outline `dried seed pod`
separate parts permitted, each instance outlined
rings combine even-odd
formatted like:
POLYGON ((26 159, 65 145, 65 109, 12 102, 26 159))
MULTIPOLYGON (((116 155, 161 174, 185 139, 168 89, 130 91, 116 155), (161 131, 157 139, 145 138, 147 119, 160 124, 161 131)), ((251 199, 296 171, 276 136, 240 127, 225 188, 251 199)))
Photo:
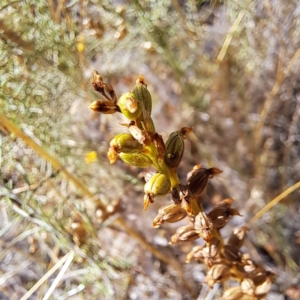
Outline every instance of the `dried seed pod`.
POLYGON ((131 122, 129 125, 129 131, 132 136, 141 144, 145 145, 145 146, 150 144, 152 141, 152 140, 148 133, 145 131, 141 129, 137 126, 136 126, 134 122, 131 122))
POLYGON ((124 94, 123 94, 118 101, 118 105, 121 111, 124 115, 124 116, 130 120, 136 120, 141 115, 142 111, 142 106, 140 102, 136 97, 135 94, 129 92, 124 94))
POLYGON ((125 153, 121 152, 120 154, 119 152, 119 157, 126 163, 133 166, 141 168, 145 168, 150 166, 152 163, 151 159, 146 155, 141 153, 125 153))
POLYGON ((250 229, 246 226, 243 226, 239 228, 235 228, 232 233, 228 240, 227 244, 234 245, 240 249, 240 248, 243 244, 246 236, 246 234, 249 230, 250 229))
POLYGON ((190 263, 193 260, 199 260, 203 261, 204 260, 204 256, 202 251, 205 246, 201 245, 202 246, 197 246, 193 247, 191 251, 187 254, 186 261, 186 263, 190 263))
POLYGON ((75 218, 71 224, 71 231, 73 236, 73 240, 76 245, 78 246, 82 245, 85 241, 88 235, 88 233, 81 219, 79 218, 75 218))
POLYGON ((188 193, 189 196, 199 198, 198 200, 197 198, 198 204, 201 204, 204 199, 203 194, 208 183, 208 179, 213 178, 213 176, 221 173, 222 171, 216 168, 204 169, 206 168, 197 168, 192 174, 189 178, 187 183, 188 193))
POLYGON ((145 194, 144 199, 144 209, 148 209, 149 203, 153 203, 156 196, 161 196, 166 194, 170 191, 171 183, 167 176, 163 174, 159 173, 153 175, 149 181, 145 184, 144 189, 145 194))
POLYGON ((221 244, 219 240, 217 238, 213 237, 210 242, 211 243, 204 245, 206 246, 197 246, 193 248, 191 252, 187 255, 186 262, 190 262, 192 260, 198 260, 203 261, 210 268, 213 264, 220 251, 220 248, 221 244))
POLYGON ((242 280, 240 285, 243 292, 244 293, 249 295, 254 296, 255 285, 252 279, 248 278, 243 278, 243 280, 242 280))
POLYGON ((121 111, 118 105, 117 105, 110 100, 97 100, 93 102, 89 105, 89 107, 90 109, 96 112, 99 112, 105 114, 112 114, 116 112, 121 112, 121 111))
POLYGON ((239 262, 240 262, 241 258, 241 254, 238 247, 236 245, 228 244, 230 245, 225 245, 222 251, 222 256, 229 261, 234 262, 232 263, 239 262))
POLYGON ((257 286, 256 285, 255 291, 255 295, 259 297, 261 300, 261 297, 265 296, 269 291, 270 290, 272 285, 272 281, 271 281, 270 277, 267 277, 263 283, 257 286))
POLYGON ((166 165, 170 168, 177 168, 179 165, 181 161, 184 151, 184 141, 182 135, 178 132, 173 132, 169 137, 166 143, 166 150, 164 156, 164 161, 166 165))
POLYGON ((182 205, 172 204, 174 203, 163 206, 159 209, 158 214, 155 218, 153 222, 153 226, 154 228, 158 228, 159 226, 165 222, 172 223, 178 222, 179 221, 185 218, 187 215, 186 211, 180 206, 182 205))
POLYGON ((213 225, 210 219, 205 213, 205 212, 202 211, 198 213, 199 214, 195 217, 195 221, 194 226, 197 233, 207 242, 209 242, 211 239, 211 234, 213 227, 213 225))
POLYGON ((178 228, 176 232, 171 238, 170 245, 177 243, 184 242, 191 242, 199 238, 199 234, 195 232, 194 225, 186 225, 188 226, 183 226, 178 228))
POLYGON ((144 81, 143 75, 139 75, 138 80, 137 78, 136 84, 132 92, 138 100, 142 105, 142 113, 139 119, 141 119, 145 127, 145 130, 152 130, 153 128, 153 121, 151 125, 151 122, 152 102, 151 94, 150 94, 144 81))
POLYGON ((112 101, 115 105, 117 101, 117 97, 114 90, 111 85, 107 84, 103 82, 103 78, 101 76, 98 72, 94 70, 93 73, 93 75, 91 81, 92 85, 95 90, 96 91, 102 94, 106 99, 112 101), (106 93, 110 94, 109 95, 109 98, 108 96, 106 93))
POLYGON ((116 135, 112 140, 111 140, 109 149, 107 155, 111 164, 115 163, 119 153, 123 152, 124 153, 137 153, 143 150, 143 145, 138 142, 131 134, 123 133, 116 135))
POLYGON ((242 287, 236 286, 238 287, 233 287, 226 290, 223 294, 221 300, 254 300, 256 299, 251 296, 247 295, 246 296, 243 292, 241 288, 242 287))
POLYGON ((224 261, 221 261, 216 264, 214 264, 208 272, 206 277, 205 278, 205 282, 207 282, 211 288, 212 288, 215 283, 218 282, 222 282, 229 278, 230 276, 230 264, 229 264, 224 261))
POLYGON ((229 207, 232 205, 233 199, 228 198, 218 203, 212 210, 208 215, 211 219, 213 223, 214 227, 214 228, 219 229, 223 228, 227 223, 232 216, 236 215, 240 215, 238 211, 229 207))

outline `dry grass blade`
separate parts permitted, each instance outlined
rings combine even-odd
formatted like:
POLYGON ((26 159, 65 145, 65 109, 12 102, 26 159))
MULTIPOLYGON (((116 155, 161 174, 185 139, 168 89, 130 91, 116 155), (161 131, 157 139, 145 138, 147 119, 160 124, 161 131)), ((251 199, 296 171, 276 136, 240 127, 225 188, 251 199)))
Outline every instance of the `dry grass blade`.
POLYGON ((43 300, 46 300, 50 297, 54 290, 57 286, 65 273, 71 264, 74 258, 74 252, 72 251, 70 251, 68 255, 67 259, 64 265, 59 273, 53 282, 46 294, 43 298, 43 300))
POLYGON ((73 260, 74 255, 73 251, 70 251, 70 252, 60 259, 45 275, 29 290, 20 300, 25 300, 29 298, 46 280, 62 266, 71 256, 73 260))
POLYGON ((266 205, 248 222, 248 226, 250 226, 256 221, 260 218, 268 211, 274 206, 282 200, 287 196, 293 192, 297 189, 300 188, 300 181, 299 181, 276 197, 272 200, 266 205))

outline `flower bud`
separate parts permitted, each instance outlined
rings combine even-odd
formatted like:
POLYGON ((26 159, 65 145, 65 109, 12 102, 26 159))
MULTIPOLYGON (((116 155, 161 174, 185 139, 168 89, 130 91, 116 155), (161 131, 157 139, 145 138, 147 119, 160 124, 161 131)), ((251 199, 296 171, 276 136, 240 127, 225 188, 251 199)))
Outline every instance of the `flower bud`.
POLYGON ((170 168, 177 168, 179 165, 181 161, 184 151, 184 142, 183 138, 180 134, 179 132, 173 132, 169 137, 166 143, 166 150, 164 156, 164 161, 166 165, 170 168))
POLYGON ((149 181, 145 183, 144 190, 145 194, 144 199, 144 209, 148 209, 147 208, 150 202, 153 203, 156 196, 159 196, 167 194, 170 191, 171 183, 167 176, 163 174, 159 173, 153 175, 149 181))
POLYGON ((164 206, 159 209, 158 214, 155 218, 153 222, 153 226, 154 228, 158 228, 159 226, 165 222, 174 223, 179 221, 185 218, 187 215, 186 211, 180 206, 182 205, 174 204, 173 203, 164 206))
POLYGON ((137 153, 143 150, 143 145, 138 142, 131 134, 123 133, 116 135, 110 142, 110 147, 107 155, 111 164, 112 164, 116 161, 118 153, 137 153))
POLYGON ((152 163, 151 159, 147 156, 145 154, 139 153, 127 153, 121 152, 119 155, 119 156, 124 162, 128 164, 136 167, 143 168, 149 167, 152 163))
POLYGON ((144 123, 145 129, 146 130, 152 130, 153 126, 153 121, 151 125, 152 101, 151 94, 150 94, 144 81, 143 75, 139 75, 139 77, 134 88, 132 92, 135 96, 136 99, 141 103, 142 107, 142 114, 141 114, 139 119, 144 123))
POLYGON ((121 111, 124 115, 124 116, 130 120, 135 120, 139 117, 142 112, 142 106, 140 102, 136 97, 135 94, 129 92, 124 94, 123 94, 118 101, 118 105, 121 111))

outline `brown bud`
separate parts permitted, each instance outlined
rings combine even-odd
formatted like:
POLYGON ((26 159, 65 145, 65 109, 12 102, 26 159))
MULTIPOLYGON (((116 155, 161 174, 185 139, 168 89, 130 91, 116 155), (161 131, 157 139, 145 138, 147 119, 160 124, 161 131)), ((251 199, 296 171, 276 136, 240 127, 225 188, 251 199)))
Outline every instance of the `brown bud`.
POLYGON ((112 114, 118 112, 120 112, 120 108, 110 100, 97 100, 93 102, 89 106, 90 109, 96 112, 99 112, 105 114, 112 114))
POLYGON ((154 228, 158 228, 159 226, 165 222, 167 222, 172 223, 177 222, 185 218, 187 215, 186 211, 180 206, 182 205, 177 205, 172 203, 164 206, 159 209, 158 214, 155 218, 153 222, 153 226, 154 228))
POLYGON ((96 91, 100 93, 108 100, 109 100, 114 103, 115 105, 117 101, 117 97, 114 90, 111 85, 107 84, 103 82, 103 79, 98 72, 94 70, 93 73, 93 75, 91 81, 92 85, 95 90, 96 91), (108 92, 108 96, 107 94, 108 92))
POLYGON ((211 232, 213 228, 213 225, 210 219, 205 213, 206 212, 199 212, 197 216, 195 218, 195 224, 194 224, 196 232, 198 233, 200 237, 201 237, 207 242, 209 242, 211 239, 211 232))
POLYGON ((199 238, 199 234, 197 234, 195 230, 193 225, 186 225, 188 226, 183 226, 178 228, 176 232, 176 234, 171 237, 170 245, 177 243, 184 242, 191 242, 199 238))
POLYGON ((232 205, 233 200, 229 198, 220 202, 210 211, 208 215, 211 219, 213 223, 214 227, 214 228, 219 229, 223 228, 227 223, 232 216, 236 215, 240 215, 238 211, 229 207, 232 205))
POLYGON ((228 244, 234 245, 240 249, 243 244, 246 237, 246 235, 249 230, 250 229, 246 226, 243 226, 239 228, 235 228, 232 233, 227 243, 228 244))
POLYGON ((189 196, 198 198, 197 200, 199 205, 202 203, 205 197, 206 192, 205 190, 208 183, 208 179, 213 178, 213 176, 221 173, 222 171, 216 168, 204 169, 206 168, 196 168, 195 170, 189 178, 187 183, 188 193, 189 196))

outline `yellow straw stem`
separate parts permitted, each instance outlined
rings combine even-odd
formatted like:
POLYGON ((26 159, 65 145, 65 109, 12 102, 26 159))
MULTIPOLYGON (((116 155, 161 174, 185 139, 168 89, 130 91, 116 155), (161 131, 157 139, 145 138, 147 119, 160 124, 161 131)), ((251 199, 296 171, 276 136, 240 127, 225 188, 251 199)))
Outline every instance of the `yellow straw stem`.
POLYGON ((300 187, 300 181, 294 184, 294 185, 287 189, 279 195, 272 200, 267 204, 258 212, 256 214, 248 223, 249 227, 250 226, 256 221, 260 218, 268 211, 274 206, 287 196, 300 187))

